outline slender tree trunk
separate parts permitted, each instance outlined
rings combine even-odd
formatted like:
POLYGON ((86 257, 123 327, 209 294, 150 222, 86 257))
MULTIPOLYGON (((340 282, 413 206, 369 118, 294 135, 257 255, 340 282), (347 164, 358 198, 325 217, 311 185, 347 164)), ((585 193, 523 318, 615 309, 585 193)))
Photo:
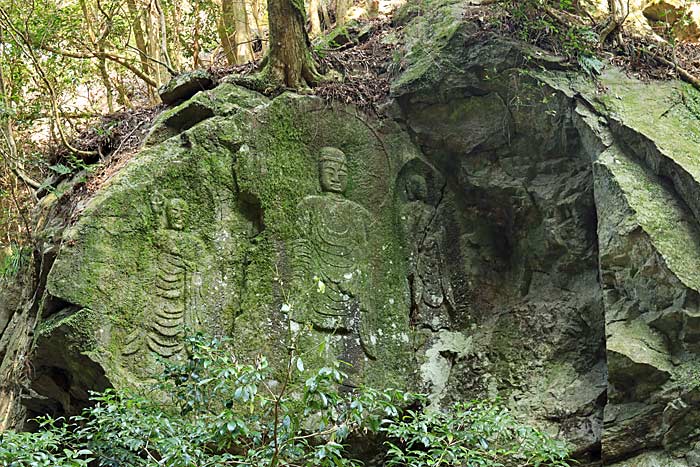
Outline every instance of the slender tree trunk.
POLYGON ((309 5, 309 14, 311 26, 311 35, 315 37, 321 34, 321 23, 319 13, 319 0, 310 0, 309 5))
POLYGON ((201 50, 200 41, 201 28, 200 21, 200 2, 195 2, 194 13, 195 22, 194 26, 193 41, 193 69, 197 69, 200 68, 200 54, 201 50))
POLYGON ((89 11, 87 6, 84 0, 80 0, 79 4, 81 8, 86 25, 86 29, 88 33, 88 37, 93 45, 97 42, 96 35, 94 31, 94 26, 97 20, 89 11))
POLYGON ((106 59, 104 58, 105 48, 105 42, 110 31, 111 18, 105 18, 106 24, 103 31, 98 35, 95 28, 99 23, 98 19, 88 7, 85 0, 80 0, 79 4, 81 8, 86 26, 87 34, 93 50, 97 49, 102 56, 98 61, 98 70, 105 89, 108 112, 113 113, 114 111, 113 90, 107 68, 106 59))
POLYGON ((243 63, 250 61, 253 57, 246 7, 244 0, 222 0, 222 12, 221 19, 218 23, 219 34, 227 61, 231 65, 243 63))
MULTIPOLYGON (((151 8, 149 8, 147 14, 146 23, 147 45, 147 56, 159 59, 159 29, 158 25, 157 12, 154 14, 151 8)), ((154 72, 153 75, 158 88, 164 83, 162 66, 154 64, 152 68, 154 72)))
POLYGON ((343 26, 346 22, 346 18, 349 10, 352 4, 352 0, 336 0, 336 26, 343 26))
POLYGON ((173 31, 174 39, 171 40, 172 46, 172 52, 171 56, 173 68, 178 71, 182 71, 182 53, 180 39, 182 36, 182 2, 178 1, 174 1, 172 7, 172 19, 171 23, 173 26, 173 31))
POLYGON ((379 0, 366 0, 367 5, 367 9, 369 17, 372 18, 376 17, 379 13, 379 0))
POLYGON ((323 28, 325 30, 330 28, 332 24, 331 19, 328 8, 328 0, 320 0, 321 13, 324 25, 323 28))
MULTIPOLYGON (((109 76, 108 72, 105 58, 100 58, 98 64, 99 62, 99 66, 100 74, 105 90, 106 96, 108 109, 109 113, 114 113, 113 88, 109 76)), ((104 45, 100 51, 104 53, 104 45)))
MULTIPOLYGON (((127 0, 127 6, 132 22, 132 26, 137 49, 138 49, 142 72, 146 75, 152 76, 152 71, 147 56, 148 56, 147 52, 146 39, 141 19, 142 18, 141 14, 136 5, 136 0, 127 0)), ((155 102, 156 99, 154 89, 150 86, 148 86, 148 94, 150 102, 155 102)))
MULTIPOLYGON (((9 157, 13 160, 17 160, 17 148, 14 136, 13 124, 11 116, 13 113, 12 111, 14 107, 10 98, 10 94, 7 90, 5 82, 5 76, 2 63, 0 63, 0 96, 3 100, 2 104, 7 113, 6 113, 4 118, 0 119, 3 124, 2 131, 7 148, 9 157)), ((0 30, 0 42, 2 39, 3 33, 0 30)))
POLYGON ((224 6, 231 0, 222 0, 222 13, 217 22, 217 30, 221 44, 221 46, 229 66, 235 65, 237 63, 236 59, 236 55, 234 51, 234 45, 231 41, 232 37, 227 27, 227 23, 231 23, 227 19, 226 7, 224 6))
POLYGON ((236 30, 235 37, 235 41, 237 45, 237 58, 240 63, 245 63, 253 59, 252 37, 245 0, 238 0, 235 10, 236 30))
POLYGON ((250 13, 253 19, 253 22, 255 26, 257 34, 262 34, 261 19, 261 13, 260 0, 251 0, 250 3, 251 8, 250 9, 250 13))
POLYGON ((289 88, 297 88, 307 85, 313 85, 317 83, 319 77, 309 49, 309 40, 304 26, 305 8, 302 0, 267 0, 270 31, 270 51, 268 56, 267 71, 271 80, 289 88))
MULTIPOLYGON (((253 19, 253 23, 255 27, 255 33, 256 37, 260 38, 264 38, 264 32, 262 26, 262 21, 261 17, 263 13, 263 9, 260 4, 260 0, 251 0, 250 4, 251 6, 251 14, 253 19)), ((269 42, 262 40, 261 50, 263 54, 267 52, 269 46, 269 42)))
POLYGON ((168 48, 167 29, 167 23, 165 14, 159 0, 153 0, 158 16, 159 23, 160 49, 160 54, 162 61, 166 64, 168 68, 172 69, 172 63, 169 52, 168 48))

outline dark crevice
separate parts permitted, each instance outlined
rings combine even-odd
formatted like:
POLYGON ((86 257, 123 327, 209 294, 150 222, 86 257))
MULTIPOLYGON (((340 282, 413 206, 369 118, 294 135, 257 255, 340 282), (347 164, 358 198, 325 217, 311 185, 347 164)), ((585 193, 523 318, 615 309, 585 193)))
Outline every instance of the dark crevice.
POLYGON ((60 312, 72 313, 81 309, 80 305, 73 304, 69 302, 58 297, 55 297, 47 293, 46 292, 45 296, 42 314, 42 320, 45 320, 50 317, 60 312))
POLYGON ((208 119, 214 117, 214 111, 209 107, 200 103, 193 101, 176 113, 164 121, 166 126, 178 133, 183 132, 208 119))

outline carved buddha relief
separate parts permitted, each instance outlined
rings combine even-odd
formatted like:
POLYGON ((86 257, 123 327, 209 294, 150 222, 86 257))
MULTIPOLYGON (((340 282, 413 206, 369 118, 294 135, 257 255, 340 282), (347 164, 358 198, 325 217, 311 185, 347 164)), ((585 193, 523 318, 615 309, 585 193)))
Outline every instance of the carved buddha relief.
POLYGON ((202 277, 197 266, 197 259, 204 250, 202 242, 193 234, 186 231, 189 210, 186 202, 178 198, 164 200, 159 194, 155 194, 151 204, 159 226, 155 234, 155 244, 158 254, 153 289, 154 298, 151 308, 143 313, 142 327, 129 335, 123 354, 130 355, 142 350, 144 343, 147 349, 167 358, 180 353, 183 348, 184 329, 197 327, 200 320, 198 315, 201 302, 202 277))
POLYGON ((454 304, 453 294, 449 279, 446 275, 442 248, 444 243, 445 234, 439 218, 437 209, 428 202, 428 192, 426 180, 423 176, 414 173, 406 181, 406 202, 402 209, 402 218, 406 240, 410 252, 409 263, 409 283, 412 301, 411 322, 417 326, 437 330, 450 328, 450 311, 454 304))
POLYGON ((298 268, 299 281, 308 287, 316 282, 322 286, 322 290, 306 292, 305 296, 311 311, 308 317, 317 329, 327 331, 358 336, 363 350, 367 356, 374 357, 376 338, 373 333, 371 308, 367 290, 371 273, 366 249, 371 225, 371 215, 365 208, 344 197, 347 186, 348 170, 344 153, 338 149, 328 147, 320 149, 319 164, 319 176, 322 194, 305 197, 298 206, 299 219, 298 224, 300 239, 298 246, 297 257, 301 264, 298 268))

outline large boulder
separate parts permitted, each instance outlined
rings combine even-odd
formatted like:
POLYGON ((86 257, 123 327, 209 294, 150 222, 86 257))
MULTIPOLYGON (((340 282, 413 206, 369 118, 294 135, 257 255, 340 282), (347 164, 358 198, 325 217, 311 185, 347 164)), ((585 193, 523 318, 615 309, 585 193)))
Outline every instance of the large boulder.
MULTIPOLYGON (((158 133, 158 141, 143 151, 86 205, 77 223, 64 232, 62 248, 47 279, 47 292, 53 307, 39 331, 39 349, 41 364, 54 368, 53 373, 74 373, 73 364, 86 356, 115 385, 133 384, 155 372, 159 358, 181 358, 185 334, 200 331, 233 337, 242 357, 265 353, 282 366, 286 354, 277 350, 289 337, 290 325, 310 369, 336 357, 350 363, 353 381, 406 383, 411 374, 408 296, 402 246, 395 228, 394 179, 403 163, 417 155, 414 146, 392 125, 370 120, 348 107, 328 107, 318 98, 285 94, 273 100, 225 84, 171 111, 161 120, 170 133, 158 133), (347 185, 332 192, 319 179, 319 168, 341 171, 347 185), (208 117, 189 112, 195 102, 210 103, 208 117), (345 157, 326 159, 324 147, 339 148, 330 153, 345 157), (326 352, 315 351, 327 339, 326 352), (49 344, 63 352, 45 352, 49 344), (173 121, 191 121, 180 126, 173 121), (333 312, 334 320, 323 317, 333 312)), ((46 393, 46 382, 34 386, 35 391, 46 393)), ((83 380, 71 378, 80 387, 83 380)))
POLYGON ((441 1, 421 16, 406 15, 402 72, 393 82, 391 99, 381 116, 368 116, 353 108, 290 93, 271 99, 228 83, 198 94, 159 116, 142 151, 75 214, 78 220, 62 232, 60 248, 37 310, 11 314, 19 324, 43 314, 35 334, 34 368, 27 404, 67 413, 81 408, 90 382, 122 386, 136 384, 155 373, 161 359, 180 359, 184 335, 198 330, 232 336, 241 359, 263 352, 282 367, 290 344, 302 350, 309 370, 337 357, 352 364, 347 384, 399 385, 428 392, 434 407, 465 399, 498 396, 523 417, 566 439, 583 465, 696 467, 700 449, 700 344, 700 168, 696 155, 700 139, 694 107, 698 92, 677 82, 645 84, 608 69, 596 84, 563 69, 560 60, 532 47, 483 33, 463 19, 468 7, 458 1, 441 1))

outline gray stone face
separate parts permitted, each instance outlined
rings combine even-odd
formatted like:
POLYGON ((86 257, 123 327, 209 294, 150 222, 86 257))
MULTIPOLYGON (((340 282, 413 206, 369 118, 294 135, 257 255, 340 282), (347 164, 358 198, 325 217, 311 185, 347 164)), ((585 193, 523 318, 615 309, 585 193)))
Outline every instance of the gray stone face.
POLYGON ((450 236, 446 245, 459 245, 460 256, 450 254, 447 269, 458 269, 453 285, 456 315, 448 329, 425 330, 420 337, 428 379, 445 400, 471 394, 507 394, 513 406, 569 438, 582 459, 596 460, 599 451, 606 466, 627 458, 621 465, 693 465, 697 438, 697 344, 698 236, 697 123, 690 110, 682 108, 659 120, 651 110, 682 92, 695 92, 675 83, 644 85, 610 70, 600 79, 610 90, 601 96, 588 83, 564 72, 517 72, 519 55, 542 57, 544 68, 554 69, 555 63, 506 39, 474 39, 472 26, 446 20, 450 13, 458 18, 460 10, 448 3, 405 27, 413 36, 437 28, 444 32, 430 44, 416 40, 407 55, 408 67, 393 85, 394 96, 429 165, 447 180, 441 202, 450 236), (467 339, 445 338, 444 332, 456 332, 467 339))
MULTIPOLYGON (((158 372, 160 358, 182 359, 185 336, 198 331, 234 337, 241 359, 264 353, 280 368, 286 358, 279 346, 289 338, 291 328, 296 343, 309 351, 304 358, 309 372, 337 358, 351 364, 352 382, 378 385, 382 382, 410 387, 413 367, 407 285, 402 260, 403 245, 394 223, 393 183, 404 160, 416 157, 417 149, 396 125, 373 120, 345 106, 329 107, 320 99, 287 94, 272 100, 224 85, 192 99, 211 104, 211 117, 182 126, 169 126, 170 138, 151 143, 98 193, 83 205, 76 222, 61 230, 62 247, 56 251, 43 275, 36 312, 43 313, 35 330, 34 368, 37 377, 26 381, 31 412, 76 413, 85 405, 92 382, 98 387, 134 385, 158 372)), ((164 125, 190 107, 186 102, 155 125, 164 125)), ((166 133, 150 133, 154 139, 166 133)))
POLYGON ((377 279, 370 260, 371 254, 366 249, 372 230, 373 219, 368 210, 359 204, 346 198, 348 171, 346 156, 336 148, 325 147, 320 150, 318 165, 321 194, 304 197, 297 207, 297 230, 300 235, 294 252, 295 262, 296 290, 303 298, 305 310, 295 312, 294 317, 298 322, 309 322, 317 329, 335 333, 349 333, 352 337, 346 341, 342 358, 346 361, 355 361, 363 353, 374 360, 379 329, 374 326, 376 312, 369 288, 377 279), (315 283, 315 290, 308 287, 315 283))
MULTIPOLYGON (((470 47, 469 25, 452 29, 432 67, 418 75, 410 66, 393 90, 406 125, 425 155, 422 164, 408 164, 404 180, 420 178, 426 181, 428 196, 405 195, 406 212, 420 213, 415 217, 405 214, 407 238, 420 231, 430 247, 411 249, 414 290, 421 290, 426 275, 437 300, 431 302, 415 292, 412 304, 420 337, 416 342, 416 352, 427 390, 434 392, 433 402, 440 404, 471 397, 502 396, 516 409, 570 440, 580 459, 594 459, 600 444, 607 384, 604 348, 604 305, 598 274, 596 215, 591 158, 575 127, 571 99, 563 92, 545 86, 511 68, 518 60, 515 44, 497 39, 470 47), (431 276, 420 269, 421 254, 434 257, 431 276), (430 228, 420 227, 422 216, 434 219, 430 228)), ((417 58, 414 66, 421 69, 421 58, 417 58)), ((434 21, 443 13, 436 11, 434 21)))

